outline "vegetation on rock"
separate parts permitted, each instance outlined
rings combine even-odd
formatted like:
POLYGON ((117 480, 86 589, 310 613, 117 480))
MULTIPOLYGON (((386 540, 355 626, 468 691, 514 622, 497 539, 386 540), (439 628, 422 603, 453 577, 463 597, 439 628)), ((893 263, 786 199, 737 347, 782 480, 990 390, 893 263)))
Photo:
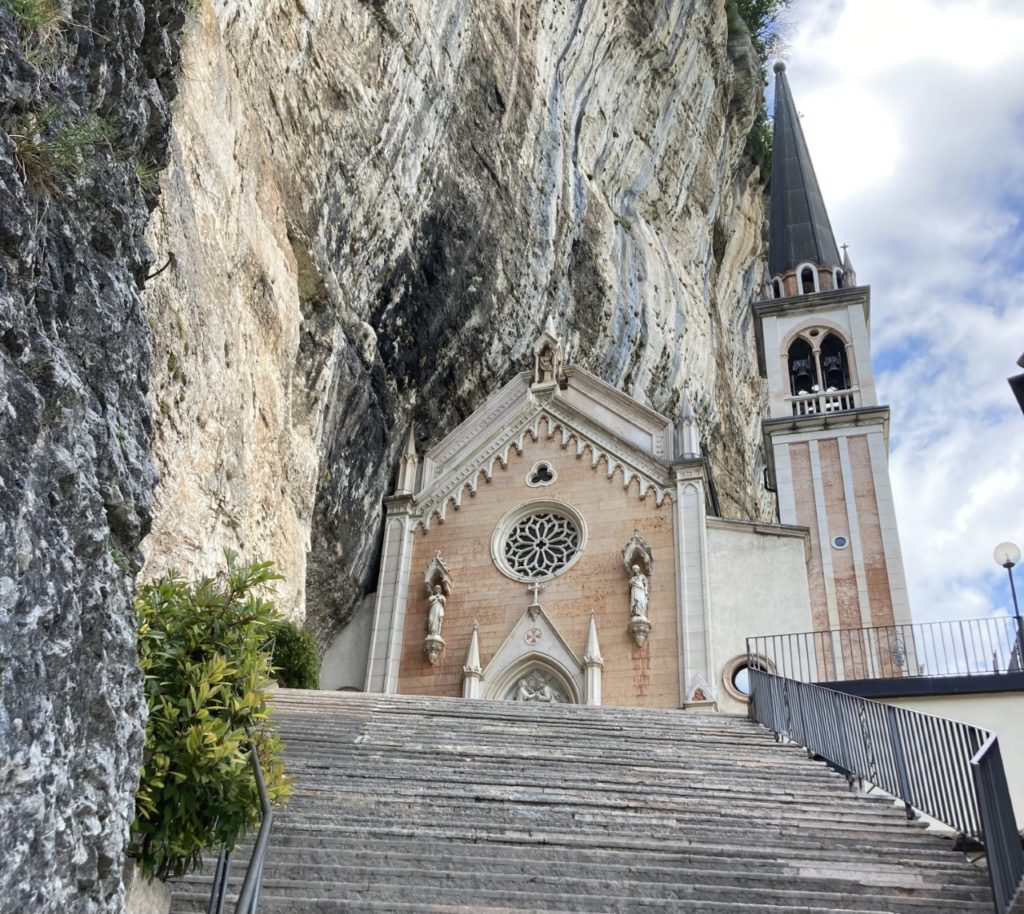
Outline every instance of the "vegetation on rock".
MULTIPOLYGON (((767 66, 768 60, 777 48, 779 32, 779 16, 783 9, 789 5, 789 0, 727 0, 726 7, 729 37, 748 34, 763 69, 767 66)), ((773 127, 763 97, 759 101, 758 113, 747 137, 746 152, 761 169, 762 174, 767 178, 771 167, 773 127)))
POLYGON ((274 624, 272 631, 273 638, 272 659, 273 673, 279 685, 285 688, 318 689, 319 685, 320 660, 315 638, 310 632, 285 619, 274 624))
POLYGON ((102 147, 109 147, 113 136, 113 130, 109 122, 92 113, 79 118, 71 117, 59 103, 49 103, 36 110, 20 115, 9 133, 15 145, 15 155, 25 183, 52 192, 57 191, 60 185, 93 175, 98 167, 97 151, 102 147))
POLYGON ((46 29, 52 26, 66 21, 67 17, 59 0, 3 0, 4 4, 12 17, 23 29, 46 29))
POLYGON ((231 846, 260 819, 260 805, 250 761, 250 745, 256 745, 271 801, 285 801, 289 790, 280 758, 280 740, 261 731, 268 717, 267 690, 271 680, 270 633, 279 622, 266 585, 277 578, 270 562, 240 563, 228 552, 226 569, 216 576, 191 583, 172 573, 142 587, 136 599, 139 660, 145 676, 145 693, 149 710, 144 760, 136 802, 136 819, 129 853, 136 857, 146 877, 165 878, 199 868, 203 849, 231 846))

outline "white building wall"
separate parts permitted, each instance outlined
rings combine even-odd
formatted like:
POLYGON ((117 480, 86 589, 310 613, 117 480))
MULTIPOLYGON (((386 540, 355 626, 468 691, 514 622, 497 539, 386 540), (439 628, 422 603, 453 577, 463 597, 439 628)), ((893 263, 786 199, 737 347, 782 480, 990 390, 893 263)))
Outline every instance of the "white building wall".
POLYGON ((707 519, 707 548, 710 585, 711 614, 714 621, 714 636, 711 650, 713 683, 721 711, 745 714, 747 704, 731 696, 723 680, 723 672, 731 662, 746 654, 746 637, 751 636, 800 632, 812 630, 810 602, 807 581, 807 532, 802 528, 785 528, 713 518, 707 519))

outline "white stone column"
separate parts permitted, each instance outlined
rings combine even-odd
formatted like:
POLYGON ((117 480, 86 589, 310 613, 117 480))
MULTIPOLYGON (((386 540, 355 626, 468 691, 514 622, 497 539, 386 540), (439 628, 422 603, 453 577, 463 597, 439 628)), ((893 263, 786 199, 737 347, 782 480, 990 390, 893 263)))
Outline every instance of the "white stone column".
POLYGON ((585 704, 590 705, 601 705, 602 701, 601 687, 602 689, 603 658, 600 652, 595 616, 592 611, 590 620, 587 643, 583 659, 583 666, 585 678, 585 704))
POLYGON ((415 523, 412 513, 412 499, 408 496, 394 496, 386 500, 387 513, 370 648, 365 685, 365 691, 395 693, 397 689, 402 640, 408 595, 408 583, 415 523))
POLYGON ((466 663, 464 667, 463 698, 468 699, 479 699, 481 695, 481 683, 482 671, 480 661, 478 631, 477 625, 474 624, 466 663))
POLYGON ((680 707, 685 706, 690 683, 700 677, 709 684, 715 681, 715 672, 711 668, 711 643, 710 596, 707 570, 705 484, 703 463, 676 465, 676 553, 680 661, 680 707))

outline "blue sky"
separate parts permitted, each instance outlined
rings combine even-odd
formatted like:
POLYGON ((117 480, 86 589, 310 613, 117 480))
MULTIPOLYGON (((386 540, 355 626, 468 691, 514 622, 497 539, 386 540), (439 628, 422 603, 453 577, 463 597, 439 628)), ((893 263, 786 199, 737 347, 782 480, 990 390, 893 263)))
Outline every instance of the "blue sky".
MULTIPOLYGON (((991 559, 994 546, 1007 538, 1024 546, 1024 420, 1006 382, 1024 348, 1024 3, 1019 0, 795 0, 783 18, 783 59, 838 242, 848 243, 860 283, 872 286, 873 359, 880 398, 892 407, 891 472, 914 619, 921 621, 985 616, 1012 610, 1006 575, 991 559)), ((1024 590, 1024 569, 1017 569, 1018 590, 1024 590)))

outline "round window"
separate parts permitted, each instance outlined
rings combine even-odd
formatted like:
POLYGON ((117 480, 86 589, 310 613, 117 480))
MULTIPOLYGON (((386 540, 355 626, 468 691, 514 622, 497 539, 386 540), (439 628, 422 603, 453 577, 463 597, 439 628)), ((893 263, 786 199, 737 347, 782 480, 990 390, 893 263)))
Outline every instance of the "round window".
POLYGON ((832 546, 836 549, 845 549, 849 545, 849 541, 847 537, 839 534, 832 539, 832 546))
POLYGON ((765 658, 756 656, 752 659, 746 655, 741 655, 734 658, 725 665, 722 674, 722 681, 727 693, 735 699, 745 702, 750 699, 753 689, 751 670, 774 672, 774 666, 765 658))
POLYGON ((742 666, 733 674, 732 681, 733 685, 737 692, 745 696, 749 696, 751 692, 749 666, 742 666))
POLYGON ((544 580, 563 572, 574 563, 582 551, 585 535, 582 519, 565 504, 545 502, 521 507, 505 518, 496 531, 492 544, 492 554, 499 568, 510 577, 526 581, 544 580))

